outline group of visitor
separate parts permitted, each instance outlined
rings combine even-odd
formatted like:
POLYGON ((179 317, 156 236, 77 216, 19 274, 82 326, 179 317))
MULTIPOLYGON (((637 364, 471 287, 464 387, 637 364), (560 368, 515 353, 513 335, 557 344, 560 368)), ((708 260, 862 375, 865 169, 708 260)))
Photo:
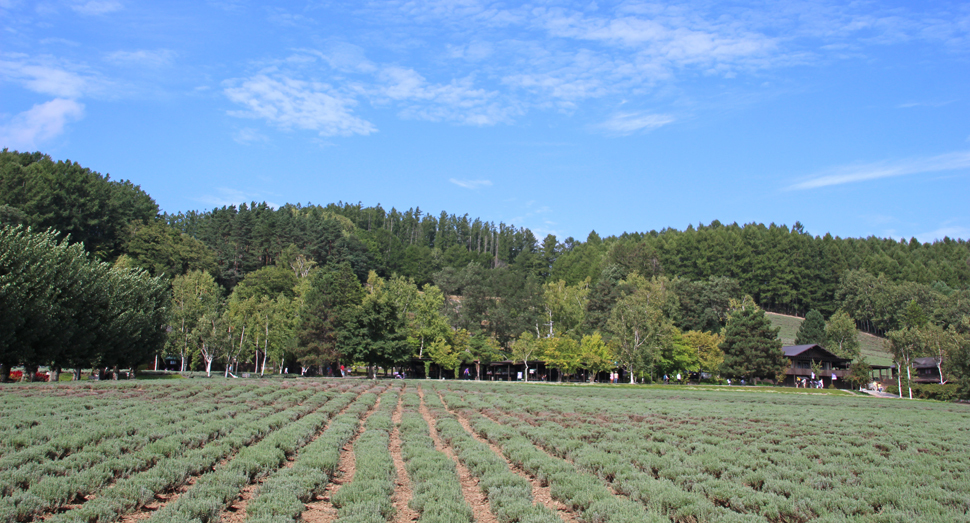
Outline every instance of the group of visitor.
POLYGON ((820 389, 824 388, 824 382, 820 379, 798 378, 795 383, 796 388, 811 388, 820 389))
MULTIPOLYGON (((682 379, 683 377, 681 373, 677 373, 675 378, 677 383, 680 384, 682 383, 682 379)), ((666 373, 663 377, 663 381, 665 385, 669 385, 670 379, 669 377, 666 373)))

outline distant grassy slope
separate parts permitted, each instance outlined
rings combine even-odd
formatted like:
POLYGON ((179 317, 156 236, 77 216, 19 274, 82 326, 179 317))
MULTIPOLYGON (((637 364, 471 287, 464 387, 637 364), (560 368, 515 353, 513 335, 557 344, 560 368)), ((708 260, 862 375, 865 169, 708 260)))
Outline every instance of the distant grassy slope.
MULTIPOLYGON (((868 363, 872 365, 890 365, 892 360, 890 355, 883 346, 884 339, 879 337, 864 333, 859 333, 859 339, 861 347, 861 353, 868 363)), ((779 336, 784 346, 793 345, 798 329, 804 318, 772 313, 766 313, 774 326, 780 327, 779 336)))

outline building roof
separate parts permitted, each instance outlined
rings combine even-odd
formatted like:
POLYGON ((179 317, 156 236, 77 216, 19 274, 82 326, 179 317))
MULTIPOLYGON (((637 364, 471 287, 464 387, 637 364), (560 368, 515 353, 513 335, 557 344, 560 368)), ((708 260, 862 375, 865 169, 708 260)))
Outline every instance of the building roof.
POLYGON ((817 344, 807 344, 805 345, 799 345, 782 347, 785 356, 790 358, 797 357, 810 350, 815 349, 824 353, 831 359, 846 361, 850 361, 848 359, 839 357, 817 344))
POLYGON ((936 368, 938 363, 938 359, 934 357, 923 357, 921 358, 915 358, 913 361, 913 367, 918 368, 930 368, 928 367, 936 368))
POLYGON ((797 356, 806 351, 814 347, 818 347, 823 350, 822 347, 816 344, 809 344, 805 345, 801 345, 789 346, 782 347, 784 354, 789 357, 793 357, 797 356))

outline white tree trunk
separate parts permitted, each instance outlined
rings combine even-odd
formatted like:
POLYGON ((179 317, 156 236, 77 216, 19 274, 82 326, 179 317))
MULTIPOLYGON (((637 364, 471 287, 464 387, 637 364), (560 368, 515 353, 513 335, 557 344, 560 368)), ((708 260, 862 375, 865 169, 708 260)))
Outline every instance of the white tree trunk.
POLYGON ((911 366, 907 365, 907 375, 908 381, 909 399, 913 399, 912 395, 911 378, 910 367, 911 366))
POLYGON ((261 376, 263 376, 265 372, 266 361, 268 354, 268 340, 269 334, 268 336, 269 324, 267 320, 265 329, 266 329, 265 333, 264 342, 264 348, 263 350, 264 356, 262 368, 260 372, 261 376))
MULTIPOLYGON (((901 369, 897 367, 897 376, 898 388, 899 398, 902 398, 901 377, 901 369)), ((897 364, 898 366, 898 361, 897 364)))

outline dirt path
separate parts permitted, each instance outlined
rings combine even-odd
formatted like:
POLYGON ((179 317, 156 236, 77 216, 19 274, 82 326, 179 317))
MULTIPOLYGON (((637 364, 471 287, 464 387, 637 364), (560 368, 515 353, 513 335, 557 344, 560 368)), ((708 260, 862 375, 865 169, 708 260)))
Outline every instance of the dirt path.
POLYGON ((467 432, 478 441, 487 445, 497 455, 507 462, 510 470, 529 481, 532 487, 534 501, 540 503, 558 514, 563 521, 569 523, 580 523, 581 519, 579 515, 570 509, 563 503, 553 498, 551 494, 551 486, 543 485, 540 481, 506 458, 499 447, 475 432, 467 418, 458 411, 448 408, 440 391, 438 395, 448 411, 452 413, 467 432))
POLYGON ((451 448, 442 442, 435 428, 434 420, 424 401, 424 392, 421 386, 418 386, 418 393, 421 399, 420 412, 428 425, 430 435, 434 442, 436 449, 446 454, 455 463, 465 500, 472 509, 475 523, 498 523, 497 519, 490 509, 488 500, 478 485, 478 481, 457 458, 451 448))
POLYGON ((337 469, 337 475, 330 481, 322 494, 317 495, 315 500, 305 505, 306 508, 300 518, 307 523, 330 523, 338 519, 338 512, 331 502, 332 496, 345 484, 352 482, 356 471, 356 462, 354 448, 355 443, 366 430, 366 420, 379 408, 384 388, 378 395, 377 401, 359 421, 359 429, 357 433, 342 449, 341 457, 337 469))
POLYGON ((401 451, 401 443, 399 427, 402 416, 403 397, 405 392, 406 386, 400 390, 397 406, 392 416, 392 420, 394 427, 390 436, 389 450, 396 470, 395 492, 391 499, 396 512, 392 523, 405 523, 419 520, 419 514, 408 506, 413 495, 410 479, 407 474, 401 451))

